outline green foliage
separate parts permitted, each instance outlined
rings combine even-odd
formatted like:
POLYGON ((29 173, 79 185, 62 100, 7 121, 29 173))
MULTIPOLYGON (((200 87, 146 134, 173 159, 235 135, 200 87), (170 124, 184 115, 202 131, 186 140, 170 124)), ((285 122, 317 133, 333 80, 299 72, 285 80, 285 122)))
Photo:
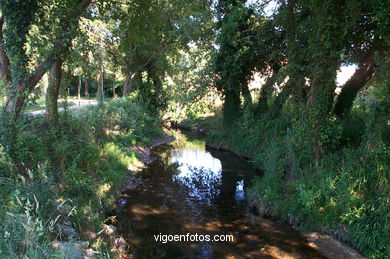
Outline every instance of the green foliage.
POLYGON ((149 111, 146 110, 143 105, 136 103, 129 98, 119 98, 112 101, 103 106, 83 108, 75 112, 75 115, 79 120, 84 122, 84 127, 88 127, 88 131, 93 134, 98 142, 111 137, 114 138, 121 139, 121 142, 128 138, 128 146, 135 142, 132 140, 140 141, 161 135, 161 131, 159 127, 159 120, 151 116, 149 111))
POLYGON ((7 53, 9 57, 13 82, 16 85, 24 79, 28 73, 28 63, 29 59, 25 51, 25 45, 27 41, 27 38, 30 27, 34 20, 38 7, 38 1, 36 0, 21 1, 15 0, 9 1, 0 1, 1 7, 7 26, 4 34, 6 43, 7 53))
POLYGON ((71 197, 77 197, 85 199, 89 199, 89 198, 93 197, 95 189, 94 182, 87 174, 79 169, 75 168, 71 168, 64 172, 64 176, 65 192, 71 197))
MULTIPOLYGON (((228 147, 235 152, 253 159, 255 165, 264 171, 264 176, 256 179, 250 193, 261 213, 276 217, 304 229, 314 229, 328 232, 358 248, 370 258, 381 258, 389 254, 389 171, 389 86, 388 37, 384 34, 387 14, 386 4, 373 1, 349 1, 341 3, 334 1, 312 1, 290 0, 280 2, 274 15, 264 15, 262 6, 255 15, 257 26, 250 26, 241 1, 220 1, 222 17, 217 42, 220 48, 216 52, 215 71, 219 77, 215 80, 225 97, 223 116, 227 127, 223 127, 216 116, 188 123, 203 125, 209 129, 208 140, 214 146, 228 147), (336 71, 342 62, 376 66, 375 76, 360 93, 349 116, 337 119, 332 110, 335 103, 336 71), (240 113, 241 96, 245 98, 241 78, 245 78, 256 70, 269 77, 261 90, 258 106, 262 109, 255 116, 250 105, 240 113), (375 50, 375 62, 371 63, 366 59, 371 50, 375 50), (257 37, 260 43, 254 44, 250 41, 257 37), (249 73, 244 69, 249 66, 249 73)), ((365 85, 359 86, 364 75, 357 73, 352 90, 353 96, 365 85)))
POLYGON ((75 213, 70 218, 74 226, 89 227, 91 222, 99 229, 102 223, 102 210, 113 210, 119 187, 128 179, 131 169, 142 165, 133 152, 128 151, 128 147, 134 145, 145 145, 151 142, 151 138, 161 136, 160 120, 153 117, 140 105, 127 98, 115 100, 100 107, 90 107, 72 112, 61 113, 58 127, 51 127, 39 117, 26 116, 15 122, 1 118, 0 129, 2 133, 0 140, 0 215, 4 220, 0 224, 0 254, 2 258, 16 258, 24 256, 35 258, 49 258, 53 253, 50 243, 52 238, 55 211, 52 207, 53 200, 71 199, 75 206, 75 213), (85 215, 91 219, 86 222, 85 215))
POLYGON ((104 145, 101 151, 102 159, 98 169, 101 173, 99 176, 99 182, 97 195, 102 202, 104 208, 108 210, 114 209, 115 204, 115 199, 113 199, 117 193, 118 183, 122 183, 127 180, 128 174, 128 170, 133 167, 141 165, 141 162, 136 158, 135 153, 131 151, 127 151, 120 146, 113 142, 109 142, 104 145))
POLYGON ((253 11, 244 6, 244 1, 222 1, 219 7, 222 11, 223 17, 220 22, 220 26, 221 32, 218 36, 216 43, 219 45, 219 49, 215 56, 215 72, 220 77, 217 83, 224 96, 224 112, 225 124, 227 125, 240 116, 240 102, 240 92, 244 97, 247 105, 250 104, 250 95, 247 89, 247 85, 255 66, 253 61, 256 57, 253 50, 254 43, 251 42, 254 38, 252 34, 254 23, 252 15, 253 11))
POLYGON ((259 119, 248 111, 233 125, 227 129, 223 127, 220 115, 212 117, 186 121, 187 126, 206 128, 210 131, 207 138, 207 143, 217 147, 226 147, 241 155, 252 158, 255 166, 263 170, 264 175, 255 179, 249 191, 249 195, 261 214, 279 218, 288 223, 305 230, 315 230, 328 233, 356 247, 370 258, 384 258, 389 252, 389 237, 390 222, 389 218, 390 192, 389 186, 390 172, 390 150, 385 136, 388 129, 388 113, 382 113, 387 109, 384 102, 388 101, 386 87, 375 87, 363 95, 369 103, 359 102, 359 106, 355 106, 349 118, 342 121, 329 120, 323 139, 326 147, 324 157, 319 161, 313 159, 310 141, 306 138, 311 126, 302 122, 300 118, 304 118, 308 115, 297 113, 294 108, 295 104, 287 103, 277 118, 273 117, 271 110, 259 119), (362 122, 352 126, 351 122, 362 122))
POLYGON ((39 174, 31 174, 26 177, 19 175, 17 177, 1 178, 0 187, 0 215, 3 220, 0 224, 1 228, 0 233, 0 256, 3 258, 19 258, 21 254, 34 258, 49 258, 53 252, 50 243, 50 223, 47 214, 50 210, 50 206, 47 201, 52 194, 50 186, 52 183, 46 174, 45 168, 39 168, 39 174))

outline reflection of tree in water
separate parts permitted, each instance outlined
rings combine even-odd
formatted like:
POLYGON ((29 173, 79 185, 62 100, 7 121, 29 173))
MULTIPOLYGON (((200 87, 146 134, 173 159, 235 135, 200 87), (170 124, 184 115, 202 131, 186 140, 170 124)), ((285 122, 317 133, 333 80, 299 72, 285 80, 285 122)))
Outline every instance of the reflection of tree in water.
POLYGON ((189 195, 198 199, 206 202, 211 205, 213 199, 214 199, 220 194, 220 190, 222 183, 222 170, 214 171, 207 168, 191 166, 184 163, 179 164, 180 172, 177 174, 173 175, 173 181, 178 183, 187 190, 189 195))

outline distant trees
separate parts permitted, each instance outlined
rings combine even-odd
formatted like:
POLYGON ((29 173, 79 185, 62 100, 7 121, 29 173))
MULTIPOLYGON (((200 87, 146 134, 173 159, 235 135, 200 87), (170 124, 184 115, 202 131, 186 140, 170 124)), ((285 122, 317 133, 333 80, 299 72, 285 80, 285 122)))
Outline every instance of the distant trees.
POLYGON ((152 1, 138 0, 135 4, 122 7, 117 6, 116 19, 121 20, 120 25, 115 32, 120 39, 119 49, 123 56, 123 71, 125 75, 123 92, 123 96, 127 96, 131 91, 137 89, 142 102, 154 110, 158 111, 166 107, 166 95, 163 87, 163 83, 167 74, 173 74, 172 60, 178 59, 180 50, 188 48, 187 44, 194 43, 213 31, 204 31, 211 19, 210 3, 204 0, 194 1, 170 0, 156 0, 152 1))
POLYGON ((46 94, 47 120, 55 123, 57 119, 57 102, 60 92, 61 80, 70 77, 86 78, 85 92, 89 95, 93 87, 99 100, 103 99, 104 92, 108 91, 115 97, 118 93, 116 80, 124 83, 121 87, 123 96, 128 96, 132 90, 137 89, 139 99, 156 112, 164 108, 167 102, 164 89, 165 76, 173 73, 173 65, 179 58, 181 50, 188 48, 188 44, 194 44, 206 37, 212 37, 213 31, 209 29, 212 19, 210 4, 207 0, 202 0, 191 2, 180 0, 160 0, 150 1, 142 0, 122 2, 79 0, 53 1, 49 2, 33 0, 23 1, 0 1, 1 14, 0 23, 0 46, 0 75, 6 85, 7 99, 5 109, 15 120, 21 112, 29 96, 34 93, 35 87, 44 75, 50 71, 48 88, 46 94), (109 89, 103 85, 109 77, 113 81, 109 89), (87 82, 94 81, 93 85, 87 82))

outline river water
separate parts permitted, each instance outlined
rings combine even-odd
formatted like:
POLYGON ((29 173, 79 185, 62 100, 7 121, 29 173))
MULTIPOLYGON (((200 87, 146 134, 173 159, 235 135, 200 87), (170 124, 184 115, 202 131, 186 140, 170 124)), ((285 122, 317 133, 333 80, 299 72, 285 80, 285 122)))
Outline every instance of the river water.
POLYGON ((254 215, 248 205, 246 198, 246 188, 250 186, 253 178, 258 173, 244 160, 228 152, 222 152, 206 149, 204 141, 199 138, 184 134, 177 131, 175 136, 177 140, 168 144, 158 146, 153 149, 152 154, 157 159, 137 175, 140 177, 124 195, 123 206, 116 218, 115 224, 129 245, 128 253, 135 258, 324 258, 319 252, 308 245, 304 237, 282 224, 254 215), (217 234, 219 239, 227 239, 232 237, 234 241, 212 241, 217 234), (181 241, 168 241, 178 234, 176 239, 181 241))

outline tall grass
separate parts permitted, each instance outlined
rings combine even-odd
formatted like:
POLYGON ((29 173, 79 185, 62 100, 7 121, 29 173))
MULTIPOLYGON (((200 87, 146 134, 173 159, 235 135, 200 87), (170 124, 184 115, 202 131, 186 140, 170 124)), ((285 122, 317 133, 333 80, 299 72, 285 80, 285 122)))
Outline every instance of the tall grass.
POLYGON ((286 105, 280 115, 276 118, 269 114, 265 114, 260 118, 255 116, 250 112, 245 113, 231 128, 223 128, 220 115, 182 122, 191 125, 209 128, 208 143, 217 147, 227 147, 237 153, 251 158, 256 166, 264 171, 264 175, 255 179, 249 191, 249 195, 261 214, 276 217, 305 230, 314 230, 329 233, 356 247, 369 258, 386 258, 390 253, 390 150, 387 132, 390 125, 383 124, 383 116, 376 115, 369 109, 354 110, 350 117, 343 121, 334 120, 329 127, 325 154, 322 160, 316 161, 313 157, 312 149, 308 141, 306 125, 303 120, 298 119, 305 116, 294 112, 293 107, 286 105), (361 119, 366 117, 367 126, 361 119), (357 121, 362 122, 358 124, 350 123, 357 121))
MULTIPOLYGON (((130 165, 140 163, 134 153, 124 148, 133 145, 150 143, 152 138, 161 135, 160 120, 152 117, 141 105, 134 103, 129 99, 116 99, 102 106, 88 107, 77 110, 61 113, 58 127, 53 128, 46 124, 42 118, 26 115, 16 123, 12 123, 3 116, 0 122, 0 174, 0 215, 3 220, 0 223, 0 258, 53 258, 53 254, 58 253, 51 248, 50 242, 59 237, 54 230, 57 209, 54 202, 69 200, 73 202, 74 209, 69 218, 74 228, 80 233, 83 227, 96 232, 102 227, 104 219, 103 211, 112 209, 120 186, 125 183, 131 173, 130 165)), ((101 256, 109 258, 109 249, 100 244, 101 256)))

